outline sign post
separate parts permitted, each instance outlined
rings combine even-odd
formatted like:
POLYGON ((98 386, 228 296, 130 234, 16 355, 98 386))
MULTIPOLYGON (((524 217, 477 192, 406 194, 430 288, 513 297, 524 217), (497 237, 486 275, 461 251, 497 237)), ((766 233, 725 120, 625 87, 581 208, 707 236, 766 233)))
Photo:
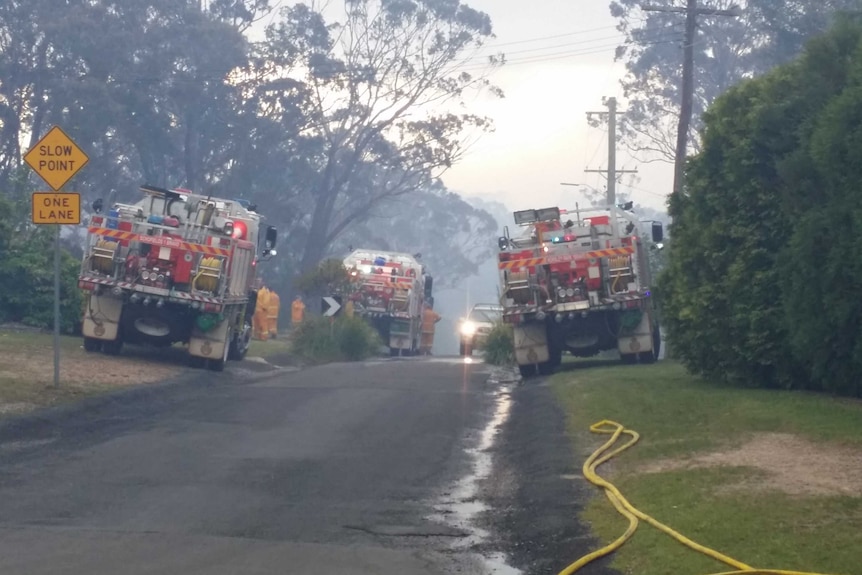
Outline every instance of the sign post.
MULTIPOLYGON (((35 192, 32 196, 32 223, 39 225, 55 225, 54 248, 54 332, 53 336, 54 366, 54 386, 59 387, 60 371, 60 234, 62 225, 79 225, 81 220, 80 193, 63 193, 35 192)), ((26 163, 56 192, 60 190, 88 161, 88 156, 57 126, 53 126, 24 157, 26 163)))

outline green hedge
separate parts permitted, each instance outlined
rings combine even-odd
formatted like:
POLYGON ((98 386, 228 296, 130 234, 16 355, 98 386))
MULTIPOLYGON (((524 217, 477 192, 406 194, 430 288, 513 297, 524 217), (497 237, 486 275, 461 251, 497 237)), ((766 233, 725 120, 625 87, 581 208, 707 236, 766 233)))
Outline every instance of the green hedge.
POLYGON ((811 41, 802 57, 759 78, 744 82, 717 99, 705 115, 701 152, 689 161, 686 172, 686 196, 674 197, 669 206, 674 221, 667 268, 659 282, 663 316, 674 352, 692 372, 730 383, 766 387, 801 388, 862 396, 862 256, 862 185, 862 25, 857 17, 847 17, 829 34, 811 41))

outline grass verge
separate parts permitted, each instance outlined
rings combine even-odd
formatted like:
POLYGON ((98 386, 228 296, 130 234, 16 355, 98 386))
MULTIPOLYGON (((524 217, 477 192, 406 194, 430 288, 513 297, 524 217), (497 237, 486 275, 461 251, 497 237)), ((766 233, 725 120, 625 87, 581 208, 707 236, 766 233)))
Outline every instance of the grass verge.
POLYGON ((32 332, 2 331, 0 335, 0 415, 23 413, 38 408, 77 400, 83 397, 128 386, 162 381, 180 373, 185 357, 184 350, 159 350, 139 349, 124 351, 121 357, 113 357, 87 353, 83 350, 81 337, 60 336, 60 387, 53 387, 53 338, 51 334, 32 332))
MULTIPOLYGON (((608 437, 590 434, 589 425, 604 418, 614 420, 642 434, 640 442, 598 470, 599 474, 615 484, 632 504, 695 541, 755 567, 845 575, 862 574, 862 403, 804 393, 719 387, 690 375, 674 361, 648 366, 626 366, 597 362, 576 364, 554 378, 554 388, 568 415, 568 426, 580 459, 579 464, 608 437), (771 450, 758 459, 743 456, 757 438, 774 440, 771 450), (793 483, 808 481, 810 490, 787 490, 780 471, 793 470, 793 483), (831 482, 831 490, 822 486, 839 470, 845 480, 831 482), (787 445, 804 445, 804 449, 787 449, 787 445)), ((612 565, 623 573, 640 575, 707 574, 733 570, 688 548, 642 522, 633 538, 614 557, 612 565)), ((604 544, 619 536, 627 526, 598 488, 583 515, 604 544)))
POLYGON ((292 349, 291 341, 284 335, 280 335, 279 339, 257 340, 252 340, 248 352, 248 356, 261 357, 265 359, 281 358, 290 356, 292 349))

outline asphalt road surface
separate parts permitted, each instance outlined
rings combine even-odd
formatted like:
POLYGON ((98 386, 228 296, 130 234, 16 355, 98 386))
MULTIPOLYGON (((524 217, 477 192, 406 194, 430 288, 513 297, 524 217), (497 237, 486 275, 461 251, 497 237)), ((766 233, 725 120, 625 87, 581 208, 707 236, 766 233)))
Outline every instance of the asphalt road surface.
POLYGON ((190 575, 316 573, 390 574, 485 573, 489 568, 458 543, 475 537, 468 527, 446 516, 464 516, 454 489, 475 471, 476 446, 489 439, 488 426, 501 416, 500 389, 483 364, 464 365, 459 359, 409 359, 326 366, 256 379, 234 367, 222 374, 196 372, 182 381, 91 400, 76 406, 5 421, 0 427, 0 574, 176 574, 190 575))

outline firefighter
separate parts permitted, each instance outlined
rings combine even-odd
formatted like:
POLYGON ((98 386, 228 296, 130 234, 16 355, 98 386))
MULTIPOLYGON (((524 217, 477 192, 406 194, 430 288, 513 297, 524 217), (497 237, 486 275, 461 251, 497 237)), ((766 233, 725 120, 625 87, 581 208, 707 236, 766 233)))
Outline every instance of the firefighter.
POLYGON ((302 322, 304 318, 304 314, 306 307, 300 295, 297 295, 294 300, 291 306, 291 322, 293 327, 297 327, 302 322))
POLYGON ((273 339, 277 339, 277 323, 280 305, 280 299, 278 295, 275 291, 269 291, 268 304, 266 309, 267 315, 267 328, 269 337, 273 339))
POLYGON ((253 335, 254 339, 263 340, 268 340, 268 335, 267 320, 270 292, 265 286, 261 286, 257 293, 257 300, 255 310, 253 317, 253 335))
POLYGON ((431 351, 433 344, 435 329, 435 324, 443 318, 433 310, 433 300, 429 300, 426 304, 423 314, 421 329, 421 334, 420 353, 423 355, 431 355, 431 351))

